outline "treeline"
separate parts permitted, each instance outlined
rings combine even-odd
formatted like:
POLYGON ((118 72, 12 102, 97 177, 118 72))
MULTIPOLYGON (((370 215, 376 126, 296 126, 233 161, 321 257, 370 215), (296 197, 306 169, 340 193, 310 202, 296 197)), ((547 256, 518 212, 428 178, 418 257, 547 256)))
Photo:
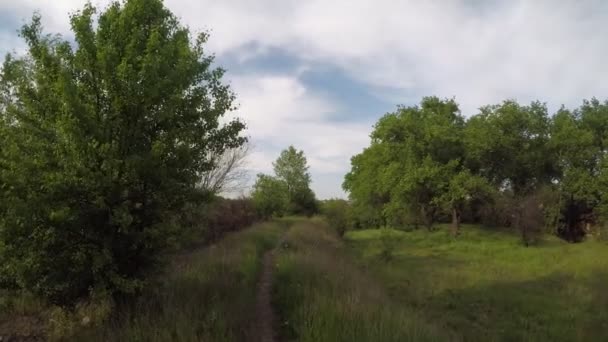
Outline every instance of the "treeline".
POLYGON ((495 105, 483 106, 478 114, 465 119, 454 100, 425 97, 419 106, 399 107, 395 112, 386 114, 376 124, 371 135, 371 145, 352 158, 352 170, 346 175, 343 187, 349 194, 352 207, 350 220, 354 227, 382 226, 387 225, 400 228, 424 226, 431 230, 436 221, 451 221, 454 235, 458 234, 461 221, 478 222, 486 225, 513 227, 520 231, 524 244, 533 243, 541 233, 554 233, 569 241, 580 241, 587 233, 599 233, 608 220, 608 103, 592 99, 573 110, 563 107, 551 115, 545 104, 539 102, 523 105, 511 100, 495 105))

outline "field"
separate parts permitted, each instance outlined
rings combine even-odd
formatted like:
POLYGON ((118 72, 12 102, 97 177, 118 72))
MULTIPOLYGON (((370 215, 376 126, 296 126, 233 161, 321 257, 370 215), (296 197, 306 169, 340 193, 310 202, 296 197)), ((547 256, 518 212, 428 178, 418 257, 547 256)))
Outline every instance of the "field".
POLYGON ((608 334, 608 298, 607 283, 608 249, 604 243, 592 241, 571 245, 548 236, 538 247, 523 247, 515 234, 465 225, 462 236, 457 239, 452 238, 445 227, 431 233, 424 231, 404 232, 384 229, 356 231, 347 234, 344 243, 333 237, 323 225, 309 223, 292 228, 288 235, 289 246, 280 259, 277 282, 277 304, 285 318, 283 333, 295 341, 410 341, 431 340, 501 341, 567 341, 600 340, 608 334))
MULTIPOLYGON (((579 244, 570 244, 548 236, 537 247, 523 247, 518 236, 509 232, 465 225, 461 236, 453 239, 444 225, 433 232, 422 230, 408 232, 386 229, 350 231, 341 240, 323 219, 290 218, 264 223, 228 236, 214 245, 174 255, 172 261, 137 301, 118 306, 109 320, 100 326, 81 329, 72 322, 54 319, 53 324, 44 328, 50 338, 71 336, 71 340, 96 341, 260 341, 258 298, 264 255, 273 249, 271 297, 273 334, 281 341, 600 341, 608 334, 608 246, 603 242, 590 240, 579 244)), ((36 326, 34 311, 41 306, 27 297, 4 298, 4 308, 27 319, 15 323, 36 326)))

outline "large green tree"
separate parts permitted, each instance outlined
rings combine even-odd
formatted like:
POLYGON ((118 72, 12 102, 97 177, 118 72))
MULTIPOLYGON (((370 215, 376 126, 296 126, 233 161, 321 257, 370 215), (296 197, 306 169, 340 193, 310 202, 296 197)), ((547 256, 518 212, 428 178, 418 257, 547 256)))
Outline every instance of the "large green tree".
POLYGON ((582 238, 592 223, 597 223, 603 219, 602 215, 595 209, 600 209, 602 201, 607 199, 605 195, 607 189, 602 182, 605 173, 606 145, 608 137, 608 104, 593 100, 585 101, 581 107, 573 111, 562 108, 552 119, 551 136, 549 147, 555 156, 557 175, 554 183, 558 193, 558 201, 553 220, 557 232, 574 241, 582 238))
POLYGON ((482 175, 492 183, 496 189, 512 203, 508 216, 512 225, 521 232, 522 239, 526 244, 534 238, 531 234, 541 229, 535 225, 524 222, 529 213, 543 206, 543 203, 535 203, 531 198, 539 198, 534 195, 545 186, 550 185, 556 174, 554 155, 548 147, 550 136, 550 118, 546 105, 539 102, 533 102, 529 105, 521 105, 511 99, 500 104, 482 107, 480 113, 470 118, 465 131, 465 143, 468 167, 475 173, 482 175))
POLYGON ((483 175, 498 187, 512 191, 516 196, 520 197, 532 192, 541 185, 549 182, 555 174, 553 157, 547 147, 550 136, 550 119, 546 105, 539 102, 533 102, 527 106, 523 106, 512 100, 507 100, 500 104, 482 107, 481 112, 468 120, 464 138, 467 155, 467 162, 470 169, 483 175))
POLYGON ((289 198, 290 207, 289 212, 296 214, 305 214, 310 215, 317 211, 316 206, 316 201, 314 193, 310 188, 311 176, 310 178, 309 168, 305 154, 302 150, 298 150, 293 146, 289 146, 287 149, 283 150, 277 160, 273 163, 273 167, 276 177, 281 180, 286 184, 287 193, 289 198))
POLYGON ((357 227, 365 227, 369 226, 376 227, 387 224, 383 213, 384 207, 390 202, 390 188, 386 188, 385 184, 383 174, 390 171, 385 168, 388 158, 389 147, 379 144, 372 143, 372 145, 364 149, 362 153, 356 155, 351 158, 351 171, 345 175, 344 181, 342 185, 343 189, 349 193, 352 208, 354 224, 357 227))
POLYGON ((378 121, 371 135, 371 146, 352 159, 352 171, 346 176, 344 187, 349 193, 355 208, 368 205, 372 214, 380 209, 385 222, 394 225, 400 225, 420 222, 431 228, 442 205, 440 198, 448 189, 451 177, 462 169, 464 156, 462 138, 464 119, 461 115, 457 104, 452 100, 442 100, 436 97, 425 97, 419 106, 401 107, 395 112, 387 114, 378 121))
POLYGON ((200 199, 195 190, 199 175, 215 167, 207 156, 240 146, 245 140, 239 134, 245 126, 237 120, 222 124, 220 118, 233 108, 234 96, 229 87, 222 83, 223 70, 212 66, 213 58, 204 50, 207 34, 192 35, 163 4, 162 0, 130 0, 113 3, 99 14, 90 4, 71 16, 71 26, 75 39, 74 45, 59 36, 44 34, 39 15, 20 31, 29 49, 24 57, 7 56, 0 75, 0 187, 2 198, 0 206, 1 277, 7 282, 46 296, 55 302, 66 303, 86 295, 92 287, 104 287, 115 293, 133 292, 141 286, 147 270, 154 265, 159 253, 176 230, 174 217, 186 202, 200 199))

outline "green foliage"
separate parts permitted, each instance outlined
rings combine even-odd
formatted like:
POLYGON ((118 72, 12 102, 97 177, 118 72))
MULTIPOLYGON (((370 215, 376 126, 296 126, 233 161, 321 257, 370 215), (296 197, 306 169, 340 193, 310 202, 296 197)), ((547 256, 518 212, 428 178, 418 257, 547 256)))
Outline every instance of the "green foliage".
POLYGON ((338 199, 330 199, 328 200, 322 201, 321 208, 321 214, 324 215, 330 227, 337 232, 338 236, 342 237, 348 229, 352 228, 352 210, 349 204, 346 200, 338 199))
POLYGON ((355 227, 376 227, 384 225, 386 221, 383 212, 384 206, 390 202, 389 190, 384 186, 383 182, 385 178, 383 175, 390 171, 384 168, 389 159, 388 154, 390 147, 382 144, 373 144, 368 147, 360 154, 352 157, 351 162, 352 168, 350 172, 345 175, 345 179, 342 187, 349 192, 354 215, 353 218, 355 227))
POLYGON ((310 188, 310 176, 306 159, 303 151, 297 151, 293 146, 289 146, 286 150, 283 150, 278 158, 273 164, 275 177, 259 174, 256 182, 253 188, 252 197, 260 215, 266 219, 274 215, 281 216, 285 214, 303 215, 310 216, 318 212, 317 201, 314 193, 310 188))
POLYGON ((271 218, 273 216, 283 216, 287 211, 289 203, 289 199, 287 190, 287 186, 284 181, 268 175, 258 174, 257 179, 253 187, 251 197, 259 216, 265 219, 271 218))
POLYGON ((464 121, 454 100, 441 100, 435 97, 427 97, 422 100, 420 107, 401 107, 394 113, 387 114, 378 121, 372 133, 372 145, 360 155, 352 158, 353 169, 346 177, 344 188, 349 192, 355 208, 363 206, 371 206, 376 215, 394 225, 403 225, 408 221, 422 222, 430 229, 440 209, 440 197, 446 190, 453 175, 462 168, 463 150, 462 136, 464 121), (403 213, 407 213, 414 217, 406 218, 402 217, 403 213))
POLYGON ((547 148, 550 132, 550 121, 546 106, 538 102, 534 102, 527 106, 522 106, 514 101, 506 101, 501 104, 481 108, 481 113, 469 119, 464 137, 469 166, 474 172, 478 171, 495 185, 508 187, 516 197, 522 196, 535 190, 538 185, 548 182, 554 175, 552 155, 547 148))
POLYGON ((390 226, 400 228, 422 224, 431 229, 435 220, 451 216, 455 235, 459 234, 460 223, 465 212, 468 220, 481 220, 498 225, 507 225, 519 229, 524 243, 529 244, 531 236, 541 231, 552 231, 570 241, 580 241, 589 231, 591 226, 608 222, 605 206, 607 192, 605 159, 608 151, 608 102, 602 103, 595 99, 583 102, 581 107, 571 112, 562 108, 551 118, 544 103, 533 102, 529 105, 521 105, 511 99, 496 105, 483 106, 479 113, 466 120, 460 115, 457 104, 452 100, 441 100, 435 97, 425 97, 419 106, 398 108, 397 112, 387 114, 378 121, 372 133, 371 145, 351 160, 352 169, 345 177, 343 187, 348 193, 356 212, 355 225, 366 227, 390 226))
POLYGON ((288 212, 292 214, 303 214, 309 216, 317 212, 316 201, 314 193, 310 188, 311 181, 306 158, 303 151, 296 150, 293 146, 289 146, 286 150, 283 150, 278 158, 273 164, 274 171, 277 178, 281 180, 286 184, 289 201, 289 205, 288 212))
POLYGON ((206 199, 194 190, 199 175, 215 166, 207 157, 211 149, 218 152, 241 145, 245 141, 239 134, 245 126, 238 121, 220 124, 222 115, 233 108, 234 96, 229 87, 222 83, 223 70, 212 67, 213 58, 203 52, 207 34, 193 37, 163 5, 162 0, 131 0, 123 3, 115 2, 100 14, 89 4, 70 18, 76 44, 42 32, 41 18, 37 16, 20 31, 28 46, 27 55, 21 58, 7 56, 0 75, 0 189, 3 199, 0 205, 1 279, 11 279, 20 287, 31 290, 58 303, 70 303, 88 294, 92 287, 107 288, 113 293, 132 293, 141 288, 146 274, 153 266, 170 237, 178 232, 175 217, 185 203, 206 199))
POLYGON ((286 150, 283 150, 277 160, 273 164, 274 171, 277 178, 282 179, 287 184, 287 188, 291 198, 296 192, 309 187, 310 181, 310 175, 308 172, 308 167, 306 158, 303 151, 296 150, 293 146, 289 146, 286 150))
POLYGON ((574 111, 569 111, 562 108, 553 118, 550 147, 555 155, 559 182, 555 187, 559 197, 557 227, 558 232, 572 240, 579 240, 586 232, 583 226, 589 223, 598 223, 606 219, 602 209, 607 199, 605 195, 608 188, 603 180, 606 176, 605 162, 607 149, 605 144, 608 133, 608 104, 595 100, 589 101, 584 101, 582 106, 574 111))

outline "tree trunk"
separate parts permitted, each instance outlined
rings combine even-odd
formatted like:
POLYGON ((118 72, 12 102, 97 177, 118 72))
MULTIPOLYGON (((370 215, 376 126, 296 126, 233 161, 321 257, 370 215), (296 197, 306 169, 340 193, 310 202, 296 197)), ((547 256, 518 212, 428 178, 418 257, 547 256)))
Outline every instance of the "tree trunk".
POLYGON ((424 222, 425 225, 428 231, 432 231, 433 229, 433 222, 434 210, 428 210, 424 205, 421 209, 422 215, 424 222))
POLYGON ((453 207, 452 212, 452 226, 451 224, 452 231, 452 235, 455 237, 459 235, 460 233, 461 214, 459 210, 453 207))
POLYGON ((517 212, 515 214, 515 219, 514 221, 516 230, 519 229, 521 234, 522 241, 525 247, 529 247, 529 243, 527 227, 525 222, 522 222, 522 208, 517 208, 517 212))

